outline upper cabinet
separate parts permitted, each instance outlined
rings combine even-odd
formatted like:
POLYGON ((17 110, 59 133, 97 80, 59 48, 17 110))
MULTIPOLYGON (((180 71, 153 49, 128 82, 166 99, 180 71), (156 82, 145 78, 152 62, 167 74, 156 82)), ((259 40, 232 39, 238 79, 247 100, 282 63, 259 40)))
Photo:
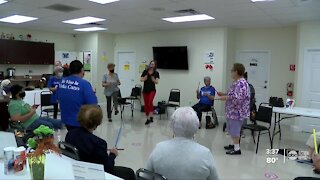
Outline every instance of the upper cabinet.
POLYGON ((54 64, 54 44, 52 43, 32 42, 26 41, 8 40, 0 39, 0 64, 32 64, 37 65, 54 64))

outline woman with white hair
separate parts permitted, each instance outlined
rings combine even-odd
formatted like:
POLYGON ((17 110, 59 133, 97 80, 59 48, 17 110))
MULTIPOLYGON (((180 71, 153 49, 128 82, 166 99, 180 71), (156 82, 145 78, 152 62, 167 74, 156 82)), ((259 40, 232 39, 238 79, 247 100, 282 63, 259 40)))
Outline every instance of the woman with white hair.
POLYGON ((198 129, 199 125, 199 121, 196 112, 190 107, 181 107, 176 110, 171 117, 172 121, 171 124, 173 131, 174 137, 173 139, 158 143, 149 158, 146 169, 160 174, 164 176, 168 179, 204 179, 215 180, 219 179, 214 164, 214 160, 212 154, 209 149, 195 142, 193 138, 198 129))

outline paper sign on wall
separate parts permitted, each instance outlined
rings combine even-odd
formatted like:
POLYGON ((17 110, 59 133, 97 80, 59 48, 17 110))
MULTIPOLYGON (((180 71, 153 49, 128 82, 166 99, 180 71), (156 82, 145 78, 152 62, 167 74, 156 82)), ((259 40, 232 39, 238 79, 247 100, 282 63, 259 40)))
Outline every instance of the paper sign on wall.
POLYGON ((124 67, 125 72, 126 71, 130 70, 130 64, 125 64, 124 67))
POLYGON ((215 55, 213 51, 208 51, 206 52, 205 52, 204 57, 203 61, 204 59, 204 64, 214 64, 215 59, 215 55))

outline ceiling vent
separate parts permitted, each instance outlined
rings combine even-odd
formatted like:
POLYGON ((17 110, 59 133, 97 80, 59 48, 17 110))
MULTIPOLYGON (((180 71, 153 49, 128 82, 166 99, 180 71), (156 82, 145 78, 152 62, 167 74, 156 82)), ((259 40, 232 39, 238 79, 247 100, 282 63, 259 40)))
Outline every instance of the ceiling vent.
POLYGON ((185 10, 181 10, 173 11, 176 13, 180 15, 185 15, 183 16, 192 15, 200 14, 200 13, 193 9, 183 9, 185 10))
POLYGON ((94 22, 93 23, 83 24, 86 25, 99 26, 103 25, 102 24, 94 22))
POLYGON ((54 10, 56 11, 68 13, 73 11, 80 10, 80 8, 78 8, 62 4, 55 4, 51 5, 43 8, 47 9, 54 10))

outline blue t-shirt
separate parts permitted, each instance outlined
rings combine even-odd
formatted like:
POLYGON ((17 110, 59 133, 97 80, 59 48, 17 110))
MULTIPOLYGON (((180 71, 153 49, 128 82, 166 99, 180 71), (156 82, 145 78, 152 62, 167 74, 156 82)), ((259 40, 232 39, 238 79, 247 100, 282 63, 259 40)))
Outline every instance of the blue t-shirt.
MULTIPOLYGON (((62 79, 60 78, 55 77, 57 76, 50 76, 48 83, 48 88, 57 87, 59 87, 59 85, 62 79)), ((51 101, 52 103, 56 103, 58 99, 57 98, 57 92, 55 91, 56 92, 52 92, 51 101)))
POLYGON ((60 103, 61 115, 61 121, 67 125, 80 127, 80 125, 78 121, 77 120, 77 116, 79 112, 81 106, 87 104, 97 104, 97 98, 90 83, 87 81, 79 77, 74 75, 70 75, 69 77, 63 78, 60 84, 57 92, 58 94, 58 99, 60 103))
POLYGON ((215 88, 211 86, 205 86, 201 88, 199 93, 200 97, 200 99, 199 103, 201 104, 210 105, 208 106, 213 106, 214 101, 210 99, 208 99, 210 98, 204 95, 207 93, 211 95, 209 96, 215 96, 215 88))

